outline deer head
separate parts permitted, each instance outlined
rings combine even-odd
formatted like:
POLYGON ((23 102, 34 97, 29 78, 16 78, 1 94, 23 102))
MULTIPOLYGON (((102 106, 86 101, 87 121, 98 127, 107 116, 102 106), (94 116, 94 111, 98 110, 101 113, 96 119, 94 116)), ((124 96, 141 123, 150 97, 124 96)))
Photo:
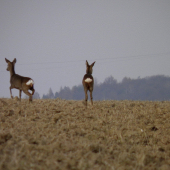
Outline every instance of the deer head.
POLYGON ((86 61, 86 74, 92 74, 93 70, 94 69, 92 69, 95 63, 94 61, 90 66, 87 60, 86 61))
POLYGON ((14 67, 16 62, 16 58, 14 58, 13 62, 11 62, 7 59, 5 58, 6 61, 8 65, 7 64, 7 69, 6 70, 11 72, 9 73, 15 73, 14 67))

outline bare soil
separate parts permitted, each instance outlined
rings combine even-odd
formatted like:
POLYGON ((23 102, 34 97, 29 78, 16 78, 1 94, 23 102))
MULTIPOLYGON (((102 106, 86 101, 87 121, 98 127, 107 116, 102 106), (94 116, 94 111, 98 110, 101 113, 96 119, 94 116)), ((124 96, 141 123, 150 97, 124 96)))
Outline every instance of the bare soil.
POLYGON ((53 99, 46 100, 42 99, 33 100, 31 104, 24 98, 20 103, 17 99, 10 99, 0 98, 0 170, 47 170, 58 170, 62 169, 79 170, 133 170, 131 169, 140 170, 170 170, 170 101, 165 101, 161 102, 137 101, 95 101, 93 108, 89 101, 87 109, 80 101, 53 99))

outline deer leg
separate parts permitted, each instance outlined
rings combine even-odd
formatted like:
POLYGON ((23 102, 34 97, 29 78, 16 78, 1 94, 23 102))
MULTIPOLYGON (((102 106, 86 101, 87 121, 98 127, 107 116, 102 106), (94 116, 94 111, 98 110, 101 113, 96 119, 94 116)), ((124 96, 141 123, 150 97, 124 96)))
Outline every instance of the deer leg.
POLYGON ((22 90, 19 90, 19 94, 20 100, 21 102, 21 96, 22 90))
POLYGON ((88 95, 86 90, 85 98, 86 106, 87 106, 88 95))
POLYGON ((23 92, 29 96, 29 102, 33 101, 32 100, 32 94, 28 91, 24 90, 26 91, 23 92))
POLYGON ((11 88, 12 89, 11 85, 10 87, 10 94, 12 99, 13 99, 12 92, 11 88))
POLYGON ((32 93, 33 96, 35 91, 35 90, 33 88, 32 93))
POLYGON ((93 101, 92 92, 91 90, 90 93, 91 103, 93 106, 93 101))
POLYGON ((87 89, 84 89, 85 95, 85 106, 87 106, 88 95, 87 94, 87 89))

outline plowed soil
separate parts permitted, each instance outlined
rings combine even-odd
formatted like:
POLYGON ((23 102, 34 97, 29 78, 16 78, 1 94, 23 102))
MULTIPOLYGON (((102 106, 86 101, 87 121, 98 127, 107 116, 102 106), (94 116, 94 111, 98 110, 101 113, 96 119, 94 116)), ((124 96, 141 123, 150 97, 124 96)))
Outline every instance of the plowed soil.
POLYGON ((0 170, 47 170, 73 169, 76 170, 133 170, 148 170, 155 169, 170 170, 170 101, 165 101, 161 102, 137 101, 95 101, 92 108, 89 101, 87 109, 82 103, 82 101, 78 101, 55 99, 46 100, 42 99, 33 100, 31 104, 25 98, 20 102, 16 99, 10 99, 0 98, 0 170))

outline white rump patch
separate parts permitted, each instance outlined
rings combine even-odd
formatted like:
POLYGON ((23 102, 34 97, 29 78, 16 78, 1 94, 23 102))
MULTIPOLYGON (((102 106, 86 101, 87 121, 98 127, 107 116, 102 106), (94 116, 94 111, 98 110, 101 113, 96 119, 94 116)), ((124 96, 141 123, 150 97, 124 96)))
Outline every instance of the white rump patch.
POLYGON ((92 79, 88 78, 84 80, 86 81, 84 82, 88 83, 92 82, 92 79))
POLYGON ((27 85, 31 85, 32 84, 33 86, 34 82, 31 78, 26 84, 27 85))

